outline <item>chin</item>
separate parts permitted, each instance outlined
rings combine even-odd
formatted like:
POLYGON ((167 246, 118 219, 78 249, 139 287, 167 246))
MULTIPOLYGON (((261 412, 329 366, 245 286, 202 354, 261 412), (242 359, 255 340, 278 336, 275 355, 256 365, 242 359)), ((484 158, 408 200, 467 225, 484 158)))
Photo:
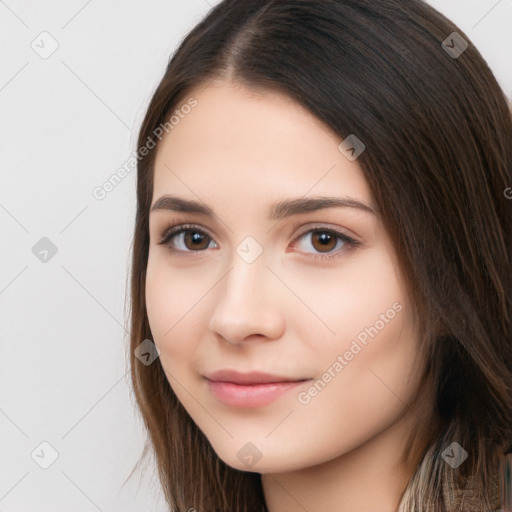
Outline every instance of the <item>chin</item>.
POLYGON ((292 452, 283 450, 262 441, 253 443, 249 442, 243 443, 233 451, 232 448, 235 443, 231 439, 230 446, 224 446, 219 450, 215 450, 218 457, 227 465, 239 471, 254 472, 262 474, 271 473, 284 473, 293 471, 297 471, 303 468, 319 464, 324 461, 317 458, 312 456, 310 461, 307 456, 298 457, 297 449, 291 446, 292 452))

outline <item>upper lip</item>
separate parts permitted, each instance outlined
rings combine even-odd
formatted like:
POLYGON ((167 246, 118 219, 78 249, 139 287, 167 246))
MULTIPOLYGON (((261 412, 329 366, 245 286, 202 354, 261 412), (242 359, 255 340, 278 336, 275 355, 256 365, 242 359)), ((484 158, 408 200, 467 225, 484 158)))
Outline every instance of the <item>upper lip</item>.
POLYGON ((245 385, 281 382, 286 382, 307 380, 309 379, 300 379, 270 374, 262 372, 253 372, 243 373, 232 370, 218 370, 206 376, 207 379, 213 381, 219 381, 245 385))

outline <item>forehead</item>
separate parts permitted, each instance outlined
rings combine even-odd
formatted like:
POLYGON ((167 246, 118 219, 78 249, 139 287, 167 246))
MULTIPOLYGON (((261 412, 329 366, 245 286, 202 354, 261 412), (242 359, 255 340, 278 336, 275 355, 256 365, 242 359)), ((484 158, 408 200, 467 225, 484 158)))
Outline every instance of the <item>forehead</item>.
POLYGON ((222 82, 191 90, 174 109, 179 111, 192 97, 197 104, 191 109, 183 109, 178 122, 163 138, 157 149, 154 170, 154 193, 184 192, 190 198, 192 193, 214 195, 225 200, 232 200, 234 193, 252 198, 278 196, 330 195, 334 193, 351 196, 369 201, 370 195, 364 176, 356 161, 350 161, 337 149, 342 139, 311 113, 287 96, 273 91, 254 91, 234 83, 222 82))

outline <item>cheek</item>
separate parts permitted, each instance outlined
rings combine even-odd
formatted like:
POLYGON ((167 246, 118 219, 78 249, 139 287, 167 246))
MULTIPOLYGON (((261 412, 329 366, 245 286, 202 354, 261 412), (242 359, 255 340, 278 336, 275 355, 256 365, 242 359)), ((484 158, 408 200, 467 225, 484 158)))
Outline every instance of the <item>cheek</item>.
POLYGON ((291 286, 296 294, 310 309, 306 309, 298 300, 290 301, 290 306, 295 308, 295 314, 290 316, 290 323, 295 326, 302 341, 317 349, 320 356, 323 352, 332 355, 333 351, 348 350, 353 339, 359 336, 362 341, 372 339, 366 330, 377 324, 378 332, 388 332, 400 325, 405 316, 405 298, 388 252, 384 248, 380 250, 374 249, 366 251, 361 251, 333 268, 304 268, 294 276, 290 274, 284 278, 291 286))
POLYGON ((336 425, 350 437, 358 430, 363 437, 394 418, 410 399, 416 388, 416 380, 420 372, 417 358, 419 346, 410 305, 401 287, 392 262, 387 253, 374 251, 357 257, 341 270, 339 276, 322 286, 322 294, 311 295, 313 307, 323 312, 325 322, 336 332, 334 336, 326 330, 321 337, 311 338, 311 349, 316 348, 315 355, 311 358, 319 380, 302 397, 304 411, 316 429, 322 429, 321 423, 336 425))
POLYGON ((184 360, 192 356, 196 347, 199 337, 193 330, 198 327, 197 316, 200 306, 199 300, 207 290, 195 286, 187 272, 180 272, 172 271, 161 256, 149 257, 146 277, 145 292, 147 315, 154 341, 161 351, 161 359, 163 364, 169 361, 184 360))
POLYGON ((405 304, 403 310, 374 336, 369 336, 366 344, 350 338, 342 343, 344 349, 331 352, 324 366, 324 372, 311 388, 306 390, 307 396, 301 396, 302 403, 308 401, 303 410, 310 422, 312 431, 323 432, 328 440, 332 438, 324 425, 330 425, 344 450, 348 450, 370 438, 391 424, 409 405, 417 388, 417 380, 420 375, 417 340, 406 317, 408 313, 405 304), (327 373, 329 368, 334 377, 327 373))

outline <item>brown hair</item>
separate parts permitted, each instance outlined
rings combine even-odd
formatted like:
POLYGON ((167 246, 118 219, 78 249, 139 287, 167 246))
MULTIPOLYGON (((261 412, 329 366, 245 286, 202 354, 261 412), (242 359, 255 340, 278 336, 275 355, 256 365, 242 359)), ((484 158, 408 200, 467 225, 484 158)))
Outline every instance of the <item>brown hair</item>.
MULTIPOLYGON (((282 92, 309 110, 342 139, 355 133, 367 149, 357 158, 385 227, 391 238, 418 317, 425 364, 423 383, 433 383, 436 420, 419 428, 431 428, 429 444, 416 456, 417 466, 402 497, 398 512, 485 511, 500 507, 499 475, 502 456, 512 445, 512 374, 511 291, 512 203, 503 193, 512 183, 512 115, 504 95, 484 59, 462 31, 432 7, 419 0, 224 0, 190 31, 168 63, 167 69, 151 100, 139 133, 138 146, 143 146, 193 88, 219 80, 232 80, 249 88, 282 92), (469 458, 454 469, 441 456, 453 441, 465 448, 469 458), (454 47, 464 49, 458 56, 448 51, 454 47)), ((145 281, 149 242, 148 215, 152 199, 154 150, 139 159, 131 283, 131 328, 130 361, 134 391, 149 437, 142 457, 153 447, 163 491, 172 511, 267 511, 259 473, 238 471, 222 461, 173 393, 159 360, 148 367, 135 358, 134 351, 144 339, 151 339, 145 300, 145 281)))

